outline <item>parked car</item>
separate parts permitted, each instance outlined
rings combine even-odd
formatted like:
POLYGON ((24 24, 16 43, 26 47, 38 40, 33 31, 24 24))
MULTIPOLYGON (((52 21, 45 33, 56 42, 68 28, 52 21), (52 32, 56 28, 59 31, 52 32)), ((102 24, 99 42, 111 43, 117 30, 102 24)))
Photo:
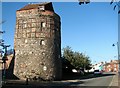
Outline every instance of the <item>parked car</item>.
POLYGON ((94 74, 97 75, 103 74, 102 73, 102 71, 96 70, 94 70, 94 74))

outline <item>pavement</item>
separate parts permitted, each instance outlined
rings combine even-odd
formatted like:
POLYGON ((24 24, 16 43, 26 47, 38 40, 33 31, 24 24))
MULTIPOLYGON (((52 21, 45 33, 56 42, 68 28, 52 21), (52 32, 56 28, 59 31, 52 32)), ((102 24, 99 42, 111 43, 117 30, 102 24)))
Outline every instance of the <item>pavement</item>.
POLYGON ((115 75, 114 75, 112 80, 108 88, 114 88, 115 87, 120 88, 119 83, 118 85, 119 80, 118 82, 119 77, 118 79, 119 75, 118 73, 115 75))

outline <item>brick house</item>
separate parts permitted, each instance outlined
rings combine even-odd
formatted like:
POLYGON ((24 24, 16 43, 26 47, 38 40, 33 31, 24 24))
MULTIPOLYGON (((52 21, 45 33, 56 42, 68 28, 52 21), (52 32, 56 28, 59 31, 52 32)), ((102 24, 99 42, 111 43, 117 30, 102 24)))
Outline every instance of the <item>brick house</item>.
POLYGON ((110 62, 105 64, 104 68, 105 72, 118 72, 119 66, 118 62, 119 64, 118 60, 111 60, 110 62))

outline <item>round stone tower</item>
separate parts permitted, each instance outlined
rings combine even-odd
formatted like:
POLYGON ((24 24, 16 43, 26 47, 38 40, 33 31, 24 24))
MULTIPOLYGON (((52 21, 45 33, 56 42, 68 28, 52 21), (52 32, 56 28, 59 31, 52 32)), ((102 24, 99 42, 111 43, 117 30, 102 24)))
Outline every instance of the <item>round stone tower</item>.
POLYGON ((14 40, 15 58, 14 73, 19 79, 23 79, 23 80, 27 78, 34 79, 41 79, 41 78, 45 80, 57 80, 61 79, 62 72, 61 53, 61 26, 60 17, 54 12, 51 1, 50 3, 49 3, 29 4, 19 10, 17 10, 16 15, 16 28, 14 40))

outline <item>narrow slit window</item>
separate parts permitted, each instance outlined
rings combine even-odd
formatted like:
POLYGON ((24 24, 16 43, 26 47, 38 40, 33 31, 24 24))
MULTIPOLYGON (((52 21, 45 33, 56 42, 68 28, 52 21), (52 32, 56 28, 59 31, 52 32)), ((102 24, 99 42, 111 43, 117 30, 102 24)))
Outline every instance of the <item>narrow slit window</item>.
POLYGON ((41 40, 40 43, 40 45, 45 45, 45 41, 43 40, 41 40))
POLYGON ((45 22, 41 22, 41 28, 45 28, 46 24, 45 22))

